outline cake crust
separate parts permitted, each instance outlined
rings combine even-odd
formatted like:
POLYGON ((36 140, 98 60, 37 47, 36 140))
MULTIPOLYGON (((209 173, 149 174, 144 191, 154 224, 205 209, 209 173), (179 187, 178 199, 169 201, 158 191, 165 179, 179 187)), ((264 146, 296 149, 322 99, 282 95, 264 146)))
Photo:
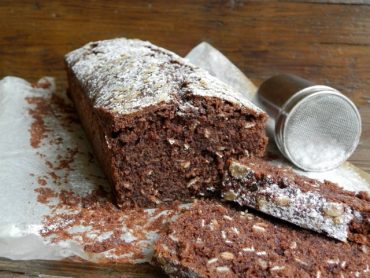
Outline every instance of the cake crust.
POLYGON ((240 160, 229 160, 228 165, 228 170, 223 179, 222 196, 225 200, 236 203, 241 206, 245 206, 253 208, 270 215, 297 225, 301 227, 319 232, 342 241, 350 240, 359 242, 363 244, 369 244, 370 220, 370 205, 368 193, 362 192, 358 194, 341 189, 338 185, 328 181, 322 182, 298 175, 286 167, 279 167, 257 158, 244 158, 240 160))
POLYGON ((116 39, 92 42, 67 54, 65 58, 67 65, 72 70, 79 81, 83 89, 91 100, 94 108, 102 108, 106 111, 122 114, 131 114, 142 110, 146 107, 165 102, 176 101, 178 96, 189 91, 194 95, 208 97, 216 97, 243 106, 257 113, 265 113, 248 100, 245 96, 209 74, 174 53, 145 41, 134 39, 117 38, 116 39))

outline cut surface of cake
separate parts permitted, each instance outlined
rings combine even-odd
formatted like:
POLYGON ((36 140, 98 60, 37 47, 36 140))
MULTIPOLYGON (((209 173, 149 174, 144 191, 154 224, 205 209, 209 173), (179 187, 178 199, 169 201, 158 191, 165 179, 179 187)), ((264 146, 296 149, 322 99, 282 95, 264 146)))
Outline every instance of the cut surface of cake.
POLYGON ((369 194, 365 192, 355 193, 343 190, 337 185, 328 181, 323 182, 298 175, 286 167, 279 167, 258 158, 244 158, 240 160, 232 160, 228 162, 228 170, 224 177, 221 192, 223 199, 245 206, 253 208, 277 218, 290 222, 306 229, 310 229, 342 241, 350 240, 369 245, 370 219, 370 203, 369 194))
POLYGON ((345 243, 281 222, 272 222, 267 219, 212 202, 205 202, 201 201, 196 203, 188 210, 179 215, 176 221, 170 224, 166 233, 161 236, 155 245, 155 260, 170 277, 319 277, 370 277, 370 259, 368 246, 352 243, 345 243))
POLYGON ((237 158, 245 155, 262 156, 267 142, 265 131, 266 114, 250 102, 241 94, 204 71, 171 52, 147 42, 134 39, 119 38, 110 40, 92 42, 67 54, 65 58, 69 84, 69 93, 75 105, 85 130, 92 144, 97 157, 113 187, 118 206, 127 207, 135 206, 148 207, 175 200, 187 201, 196 196, 206 196, 217 194, 226 160, 232 157, 237 158))

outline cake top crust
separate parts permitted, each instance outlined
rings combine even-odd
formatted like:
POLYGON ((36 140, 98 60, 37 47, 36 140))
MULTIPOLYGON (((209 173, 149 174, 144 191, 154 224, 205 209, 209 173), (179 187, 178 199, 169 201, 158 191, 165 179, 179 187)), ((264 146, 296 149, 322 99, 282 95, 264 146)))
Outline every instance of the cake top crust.
POLYGON ((138 111, 148 106, 175 101, 179 96, 190 93, 197 96, 216 97, 245 107, 257 114, 264 112, 249 101, 245 96, 211 75, 206 71, 193 65, 174 53, 154 45, 149 42, 136 39, 117 38, 115 39, 91 42, 69 53, 65 57, 67 65, 73 72, 92 101, 95 108, 102 108, 115 113, 126 114, 138 111))
POLYGON ((268 214, 295 224, 299 226, 319 232, 342 241, 350 240, 363 243, 368 243, 368 229, 370 222, 369 216, 370 208, 369 196, 367 192, 356 193, 343 190, 337 184, 327 181, 321 182, 298 174, 288 167, 280 167, 258 158, 244 158, 229 161, 229 170, 223 180, 222 195, 224 199, 237 203, 242 206, 249 206, 268 214))

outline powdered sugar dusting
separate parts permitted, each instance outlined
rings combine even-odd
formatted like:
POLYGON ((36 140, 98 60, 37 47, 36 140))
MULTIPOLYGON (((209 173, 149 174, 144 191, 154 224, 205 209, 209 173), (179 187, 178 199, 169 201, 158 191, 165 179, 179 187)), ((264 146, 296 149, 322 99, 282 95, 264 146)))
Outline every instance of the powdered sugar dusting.
POLYGON ((329 236, 343 241, 347 241, 349 227, 351 222, 354 218, 362 222, 362 214, 354 208, 340 201, 337 202, 330 199, 320 193, 320 188, 323 184, 318 181, 313 180, 303 181, 313 189, 307 190, 303 190, 291 179, 287 177, 283 178, 283 184, 280 185, 275 181, 268 177, 264 179, 254 181, 253 177, 255 173, 253 169, 254 163, 244 164, 244 167, 249 170, 242 176, 235 179, 227 175, 223 182, 222 197, 226 200, 235 202, 242 206, 247 206, 255 208, 265 213, 292 223, 304 228, 327 234, 329 236))
POLYGON ((318 194, 313 192, 303 192, 297 188, 289 188, 281 189, 278 185, 274 184, 253 194, 243 192, 242 188, 235 192, 236 198, 234 201, 243 206, 247 205, 258 209, 265 213, 290 222, 304 228, 310 229, 319 232, 326 232, 329 236, 346 242, 348 231, 348 224, 353 218, 353 214, 351 208, 345 206, 344 212, 335 223, 332 218, 323 216, 322 209, 330 204, 330 202, 318 194), (277 199, 281 196, 285 198, 289 198, 289 205, 285 206, 280 205, 274 202, 267 202, 260 206, 255 201, 259 198, 255 196, 261 196, 268 194, 277 199), (298 216, 304 212, 304 217, 298 216))
POLYGON ((67 54, 66 59, 67 63, 91 98, 95 107, 100 107, 118 113, 125 114, 137 111, 147 106, 174 101, 180 96, 190 92, 195 95, 202 96, 217 97, 246 107, 258 113, 264 113, 249 101, 246 97, 201 69, 191 64, 186 60, 171 52, 143 41, 135 39, 118 38, 114 39, 89 43, 82 47, 67 54))
POLYGON ((288 143, 287 145, 291 144, 291 147, 289 149, 289 153, 292 161, 297 165, 306 168, 312 169, 318 171, 322 171, 330 169, 337 166, 348 158, 349 153, 344 148, 337 139, 332 140, 328 139, 323 140, 322 138, 310 138, 311 141, 315 139, 319 142, 306 142, 303 147, 301 142, 296 142, 288 136, 288 143))
POLYGON ((357 192, 361 191, 365 191, 370 192, 370 189, 368 181, 370 178, 369 174, 355 167, 351 164, 349 162, 345 162, 339 167, 335 169, 329 171, 321 172, 307 172, 295 170, 297 172, 302 175, 315 179, 322 181, 327 180, 336 183, 345 190, 357 192))

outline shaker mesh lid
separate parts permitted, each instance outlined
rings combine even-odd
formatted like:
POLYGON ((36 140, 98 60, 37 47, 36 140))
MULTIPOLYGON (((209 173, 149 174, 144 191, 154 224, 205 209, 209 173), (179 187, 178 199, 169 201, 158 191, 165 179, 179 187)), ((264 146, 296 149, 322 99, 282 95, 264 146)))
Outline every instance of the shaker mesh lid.
POLYGON ((284 150, 286 155, 294 164, 303 169, 309 171, 323 171, 335 168, 348 158, 353 152, 358 144, 361 131, 361 120, 358 111, 352 102, 342 94, 329 91, 320 91, 320 92, 309 95, 297 103, 287 116, 284 126, 283 134, 284 150))

